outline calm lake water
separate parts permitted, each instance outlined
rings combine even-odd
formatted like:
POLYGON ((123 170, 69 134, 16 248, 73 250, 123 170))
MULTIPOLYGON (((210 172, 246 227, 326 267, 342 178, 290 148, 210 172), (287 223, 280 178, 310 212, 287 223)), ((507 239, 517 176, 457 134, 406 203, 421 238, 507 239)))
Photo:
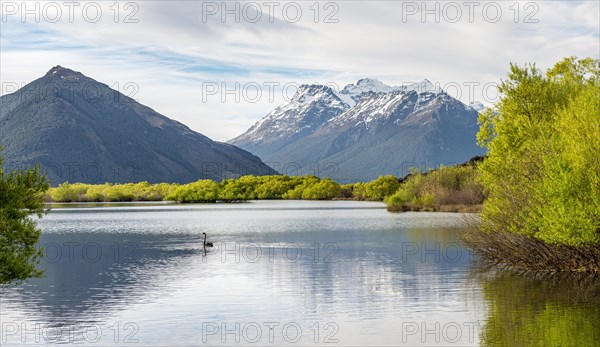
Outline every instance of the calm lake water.
POLYGON ((388 213, 382 203, 343 201, 327 202, 261 201, 248 203, 191 205, 127 204, 104 206, 74 206, 55 208, 38 223, 44 232, 41 242, 47 252, 41 267, 46 269, 45 277, 5 291, 0 299, 2 345, 64 343, 95 345, 208 345, 293 346, 304 345, 349 346, 414 345, 600 345, 600 286, 597 280, 585 278, 545 277, 486 271, 456 239, 467 215, 439 213, 388 213), (202 232, 216 245, 204 255, 202 232))

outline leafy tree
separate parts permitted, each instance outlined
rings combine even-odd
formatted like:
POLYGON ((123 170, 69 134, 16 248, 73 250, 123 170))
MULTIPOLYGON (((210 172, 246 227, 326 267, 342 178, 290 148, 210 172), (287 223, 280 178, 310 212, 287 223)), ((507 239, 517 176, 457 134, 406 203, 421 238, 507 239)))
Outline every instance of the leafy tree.
POLYGON ((577 245, 600 242, 600 201, 599 180, 600 166, 598 153, 600 133, 600 116, 599 95, 600 65, 598 60, 588 59, 578 60, 572 57, 563 60, 544 73, 532 65, 521 67, 512 64, 507 80, 502 82, 499 89, 503 96, 496 107, 480 114, 479 143, 488 149, 488 157, 480 164, 481 180, 489 197, 484 205, 482 229, 487 232, 506 231, 536 237, 546 242, 560 244, 577 245))
POLYGON ((0 285, 6 286, 19 283, 31 277, 40 277, 43 273, 36 268, 42 256, 42 249, 36 250, 36 245, 42 232, 37 227, 35 221, 28 216, 35 213, 40 219, 45 212, 43 202, 44 194, 50 186, 45 176, 41 174, 38 166, 32 169, 17 171, 5 172, 2 168, 3 161, 0 157, 0 285))
POLYGON ((255 199, 255 194, 254 192, 256 187, 259 183, 259 179, 257 177, 249 175, 250 176, 244 176, 237 179, 231 179, 225 180, 221 182, 221 187, 219 193, 219 200, 232 201, 247 200, 251 200, 255 199))
POLYGON ((404 190, 399 190, 399 191, 390 196, 385 198, 385 201, 388 206, 388 209, 394 211, 403 210, 407 208, 407 204, 412 198, 412 196, 409 200, 406 195, 404 190))
POLYGON ((543 164, 543 171, 539 184, 535 186, 535 197, 543 203, 532 207, 531 223, 538 227, 537 237, 550 242, 575 245, 600 242, 600 93, 600 89, 596 86, 589 84, 573 99, 567 108, 558 111, 557 118, 543 164))
POLYGON ((294 188, 303 182, 302 177, 278 176, 267 176, 269 177, 264 177, 262 183, 259 184, 255 190, 255 194, 257 199, 281 199, 286 192, 294 188))
POLYGON ((171 184, 167 183, 160 183, 158 184, 154 184, 149 186, 146 190, 146 200, 155 201, 160 201, 164 199, 169 195, 174 192, 181 186, 175 183, 171 184))
MULTIPOLYGON (((109 201, 107 200, 108 194, 108 192, 111 187, 111 185, 107 183, 106 183, 102 185, 93 185, 87 190, 86 195, 87 199, 90 201, 98 202, 109 201)), ((51 189, 52 192, 55 189, 51 189)))
POLYGON ((436 201, 435 195, 431 193, 426 193, 426 194, 422 196, 420 201, 424 208, 429 208, 433 207, 436 201))
POLYGON ((169 200, 181 202, 216 202, 219 198, 219 184, 212 180, 200 180, 195 182, 183 185, 179 187, 171 194, 166 198, 169 200))
POLYGON ((359 200, 361 201, 366 199, 367 197, 366 188, 366 184, 362 182, 359 182, 352 185, 352 194, 354 198, 354 199, 359 200))
POLYGON ((395 176, 391 175, 387 175, 385 176, 381 176, 375 180, 370 182, 365 185, 366 192, 366 196, 372 199, 383 200, 386 196, 390 196, 399 188, 400 184, 398 180, 395 176))
POLYGON ((302 195, 302 199, 309 200, 330 200, 334 198, 339 196, 341 189, 340 185, 327 177, 319 182, 313 184, 303 190, 302 195))
POLYGON ((111 185, 107 190, 106 196, 105 200, 109 202, 130 201, 134 201, 134 195, 131 191, 130 185, 111 185))
POLYGON ((304 190, 308 189, 313 185, 318 183, 320 180, 318 177, 309 175, 302 177, 302 183, 299 184, 292 189, 283 194, 283 198, 286 199, 298 200, 303 199, 304 190))
POLYGON ((346 199, 354 198, 353 197, 354 184, 343 184, 339 187, 341 188, 340 193, 340 197, 346 199))

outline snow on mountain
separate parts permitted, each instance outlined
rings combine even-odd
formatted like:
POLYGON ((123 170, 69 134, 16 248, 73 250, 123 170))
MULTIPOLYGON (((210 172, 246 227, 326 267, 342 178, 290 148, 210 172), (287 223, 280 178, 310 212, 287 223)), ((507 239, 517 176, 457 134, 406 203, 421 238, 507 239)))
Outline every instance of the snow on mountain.
POLYGON ((387 93, 401 91, 407 92, 411 91, 415 91, 419 93, 428 92, 438 93, 442 91, 439 87, 432 84, 429 80, 425 79, 419 82, 415 82, 405 83, 400 86, 389 86, 376 79, 364 78, 359 80, 356 84, 348 84, 342 90, 338 92, 338 97, 351 107, 355 105, 362 96, 367 93, 387 93))
POLYGON ((387 122, 393 117, 396 124, 401 120, 411 115, 416 116, 430 109, 438 107, 442 104, 459 104, 465 106, 461 102, 442 92, 437 93, 428 91, 419 93, 411 88, 400 90, 396 90, 386 93, 378 93, 372 92, 364 93, 355 105, 337 116, 329 120, 323 127, 327 129, 361 127, 368 129, 374 124, 383 124, 387 122))
POLYGON ((428 92, 435 93, 439 93, 443 91, 439 85, 435 85, 427 79, 423 79, 422 81, 414 83, 408 83, 404 84, 398 88, 405 91, 415 91, 418 93, 423 93, 428 92))
POLYGON ((233 143, 244 144, 265 142, 270 143, 290 139, 301 134, 311 133, 327 123, 328 129, 338 125, 343 127, 364 125, 368 128, 373 121, 387 118, 401 106, 401 112, 415 112, 426 107, 430 101, 439 95, 447 95, 439 88, 426 79, 419 82, 404 83, 400 86, 389 86, 376 79, 368 78, 359 79, 355 84, 347 84, 339 93, 327 86, 315 84, 309 85, 301 85, 289 102, 278 107, 256 123, 247 132, 229 141, 233 143))
POLYGON ((477 101, 470 102, 468 106, 478 112, 484 111, 485 107, 481 102, 477 101))
POLYGON ((346 127, 357 126, 363 124, 368 128, 369 123, 376 119, 388 118, 399 106, 414 108, 414 99, 412 105, 405 91, 393 91, 386 93, 378 93, 372 92, 364 93, 354 106, 343 113, 328 121, 328 127, 346 127))
POLYGON ((247 132, 229 142, 245 142, 256 143, 261 141, 272 142, 280 139, 284 139, 303 132, 314 130, 329 119, 339 114, 349 108, 330 87, 319 85, 301 85, 290 101, 286 104, 279 106, 252 126, 247 132))
POLYGON ((354 106, 363 94, 371 92, 376 93, 387 93, 396 90, 396 89, 385 84, 378 80, 368 78, 364 78, 359 80, 356 84, 349 84, 344 87, 338 94, 341 99, 350 106, 354 106))
POLYGON ((298 170, 291 174, 312 174, 334 178, 342 182, 368 181, 381 175, 392 173, 402 177, 407 167, 418 165, 428 167, 464 162, 476 155, 482 155, 485 151, 476 145, 475 135, 478 131, 476 104, 469 106, 454 98, 427 80, 393 87, 374 79, 364 78, 338 92, 328 87, 319 85, 301 86, 290 102, 278 107, 244 133, 229 142, 255 154, 269 163, 284 165, 291 162, 298 170), (321 167, 336 168, 328 172, 318 172, 321 167))

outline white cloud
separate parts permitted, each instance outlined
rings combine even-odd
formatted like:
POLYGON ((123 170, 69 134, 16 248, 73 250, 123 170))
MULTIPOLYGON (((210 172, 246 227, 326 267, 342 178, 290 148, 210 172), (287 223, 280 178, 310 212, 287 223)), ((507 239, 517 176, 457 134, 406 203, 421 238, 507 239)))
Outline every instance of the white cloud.
MULTIPOLYGON (((294 5, 288 5, 288 18, 282 11, 287 2, 278 2, 272 24, 269 18, 266 2, 256 2, 264 12, 260 21, 253 23, 241 17, 238 24, 230 14, 223 23, 219 12, 203 21, 203 10, 222 2, 162 1, 141 2, 127 9, 120 3, 118 23, 114 22, 113 2, 101 2, 103 17, 96 23, 88 23, 77 10, 72 24, 64 11, 62 21, 50 23, 42 18, 37 24, 30 15, 24 23, 15 15, 7 17, 0 32, 1 55, 0 65, 2 81, 31 81, 58 63, 108 84, 134 82, 139 85, 138 100, 164 114, 180 121, 214 139, 226 140, 239 134, 283 101, 282 91, 277 88, 271 101, 265 83, 274 82, 281 86, 290 83, 334 82, 341 87, 363 77, 379 78, 390 85, 427 78, 440 84, 477 82, 482 85, 504 77, 509 63, 537 62, 540 67, 548 67, 563 57, 572 55, 599 57, 599 3, 595 1, 572 2, 566 1, 522 2, 482 2, 475 6, 471 23, 465 3, 457 2, 463 14, 459 21, 451 23, 455 13, 449 2, 427 2, 428 9, 440 8, 440 21, 436 24, 434 14, 427 14, 424 24, 421 19, 422 12, 410 14, 424 2, 359 1, 319 3, 319 20, 316 24, 314 2, 300 2, 303 14, 297 23, 291 23, 294 5), (203 97, 203 87, 208 83, 247 86, 254 82, 262 87, 263 97, 257 102, 233 102, 233 96, 211 95, 203 97), (135 9, 138 23, 123 23, 125 16, 135 9), (496 4, 502 8, 502 15, 498 23, 491 22, 496 4), (325 16, 333 14, 336 23, 323 23, 325 16), (524 24, 525 19, 538 21, 524 24)), ((243 2, 238 5, 254 18, 253 6, 243 2)), ((3 17, 10 10, 3 1, 3 17)), ((461 98, 468 102, 465 87, 461 98)), ((475 98, 482 99, 480 87, 475 98)))

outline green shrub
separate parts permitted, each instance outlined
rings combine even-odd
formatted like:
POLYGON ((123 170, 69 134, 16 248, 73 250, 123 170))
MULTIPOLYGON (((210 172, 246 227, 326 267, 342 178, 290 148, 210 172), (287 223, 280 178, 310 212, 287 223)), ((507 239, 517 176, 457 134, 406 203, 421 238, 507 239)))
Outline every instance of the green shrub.
POLYGON ((85 195, 88 189, 88 185, 82 184, 72 184, 65 182, 57 187, 50 189, 49 194, 52 200, 58 202, 68 202, 81 201, 85 195))
MULTIPOLYGON (((33 169, 5 172, 3 168, 3 158, 0 157, 0 291, 3 292, 5 287, 21 283, 32 277, 42 277, 43 271, 36 268, 43 257, 43 249, 38 248, 41 231, 37 226, 35 219, 29 217, 34 214, 41 218, 45 212, 43 202, 44 195, 49 188, 49 184, 46 176, 42 175, 38 166, 33 169)), ((70 187, 66 187, 62 190, 66 193, 71 194, 70 187)))
POLYGON ((383 200, 387 196, 391 195, 399 188, 400 184, 398 180, 395 176, 391 175, 387 175, 385 176, 381 176, 373 181, 370 182, 365 185, 366 197, 372 199, 383 200))
POLYGON ((366 188, 366 184, 362 182, 359 182, 352 185, 352 193, 353 197, 355 200, 359 200, 361 201, 366 199, 367 197, 366 188))
POLYGON ((313 184, 304 189, 302 193, 302 199, 309 200, 330 200, 339 196, 341 189, 340 185, 327 177, 319 182, 313 184))
POLYGON ((428 208, 430 208, 434 206, 436 201, 434 194, 428 193, 424 195, 423 195, 421 199, 421 203, 423 207, 428 208))
POLYGON ((484 205, 482 229, 486 232, 510 232, 538 238, 549 243, 572 245, 596 244, 600 242, 600 164, 598 153, 600 142, 600 84, 600 65, 598 60, 566 58, 544 73, 532 65, 522 67, 511 65, 509 76, 499 87, 503 97, 495 109, 480 114, 481 127, 478 137, 480 144, 489 150, 488 158, 480 164, 481 181, 490 197, 484 205))
POLYGON ((195 182, 194 182, 177 187, 173 192, 166 196, 166 200, 181 202, 215 202, 219 197, 219 184, 211 180, 200 180, 195 182))

